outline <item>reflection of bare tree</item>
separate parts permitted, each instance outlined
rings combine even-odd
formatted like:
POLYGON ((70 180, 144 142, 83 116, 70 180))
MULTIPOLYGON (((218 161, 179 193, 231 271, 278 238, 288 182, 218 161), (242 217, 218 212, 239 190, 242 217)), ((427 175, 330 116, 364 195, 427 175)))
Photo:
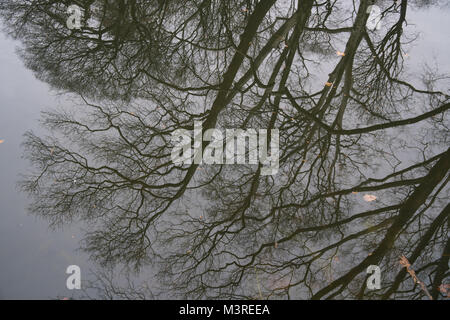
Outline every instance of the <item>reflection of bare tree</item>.
MULTIPOLYGON (((382 11, 386 27, 378 33, 366 31, 368 1, 362 0, 356 9, 333 1, 168 1, 119 1, 87 1, 81 4, 86 13, 84 28, 72 31, 65 29, 65 1, 18 1, 0 6, 8 31, 24 42, 23 58, 38 77, 60 89, 79 94, 81 103, 75 110, 45 112, 43 122, 55 135, 45 139, 28 132, 25 143, 26 155, 37 168, 36 174, 27 176, 21 186, 35 198, 31 210, 57 225, 77 219, 88 221, 90 228, 83 245, 105 268, 123 264, 138 269, 151 264, 160 271, 158 277, 169 292, 189 297, 231 298, 422 298, 424 294, 398 265, 398 257, 405 254, 435 299, 440 297, 436 287, 448 280, 448 249, 449 213, 447 184, 450 155, 447 144, 449 97, 439 89, 447 79, 428 74, 423 87, 405 79, 403 45, 408 6, 407 1, 390 2, 382 11), (278 128, 280 132, 280 172, 275 176, 262 176, 259 165, 176 166, 170 161, 171 133, 178 128, 192 129, 194 120, 203 120, 203 128, 278 128), (365 289, 365 269, 373 263, 383 269, 382 289, 375 291, 365 289), (326 79, 319 79, 320 61, 331 69, 326 79), (377 196, 375 202, 363 202, 363 194, 377 196)), ((146 295, 130 288, 120 297, 139 298, 146 295)), ((102 274, 101 288, 114 288, 109 275, 102 274)))
POLYGON ((153 299, 154 297, 151 289, 146 281, 142 281, 139 285, 136 285, 134 280, 128 272, 119 275, 112 269, 106 268, 97 272, 93 272, 94 280, 86 281, 83 285, 83 291, 82 298, 108 300, 136 300, 153 299))

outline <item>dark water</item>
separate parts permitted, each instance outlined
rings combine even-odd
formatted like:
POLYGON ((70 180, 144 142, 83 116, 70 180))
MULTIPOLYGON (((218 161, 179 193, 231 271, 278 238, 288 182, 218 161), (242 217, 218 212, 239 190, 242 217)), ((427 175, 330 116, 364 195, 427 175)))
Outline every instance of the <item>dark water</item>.
POLYGON ((388 15, 381 20, 381 29, 364 33, 366 0, 358 7, 327 8, 305 0, 299 14, 285 1, 248 6, 237 2, 219 3, 196 12, 197 2, 154 4, 140 1, 103 6, 103 1, 94 1, 85 13, 92 18, 81 21, 81 30, 69 30, 64 22, 68 15, 64 4, 36 6, 27 16, 22 1, 4 1, 0 6, 4 29, 0 42, 0 298, 48 299, 66 297, 87 298, 249 298, 428 299, 445 299, 450 276, 448 263, 450 216, 448 201, 450 71, 449 66, 449 7, 441 2, 419 7, 415 1, 379 2, 388 15), (194 121, 201 121, 204 129, 279 129, 279 171, 273 175, 261 175, 261 165, 178 165, 171 162, 171 133, 178 129, 193 130, 194 121), (66 289, 67 266, 78 265, 82 272, 82 291, 66 289), (381 272, 380 289, 366 288, 367 267, 378 266, 381 272), (407 273, 399 260, 404 255, 410 264, 407 273), (323 30, 323 18, 328 29, 348 28, 337 33, 323 30), (14 48, 24 49, 20 57, 14 48), (246 51, 246 59, 236 52, 246 51), (285 27, 288 34, 278 35, 285 27))

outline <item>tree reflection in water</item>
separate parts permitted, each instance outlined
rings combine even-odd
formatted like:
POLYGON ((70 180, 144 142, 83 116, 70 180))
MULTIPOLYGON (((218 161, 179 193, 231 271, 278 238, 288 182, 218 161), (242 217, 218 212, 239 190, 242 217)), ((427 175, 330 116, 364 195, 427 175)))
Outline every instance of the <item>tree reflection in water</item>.
POLYGON ((435 300, 446 296, 438 287, 449 282, 449 220, 448 189, 450 154, 448 147, 448 77, 429 71, 412 75, 404 63, 405 53, 415 36, 406 29, 408 12, 416 1, 383 1, 382 30, 366 30, 370 1, 362 0, 354 7, 343 1, 249 1, 190 0, 176 1, 66 1, 2 1, 0 11, 8 32, 23 43, 22 58, 35 75, 55 88, 76 97, 74 107, 45 112, 41 120, 53 135, 41 138, 28 131, 25 137, 25 154, 36 170, 21 182, 22 188, 34 198, 30 210, 56 227, 79 219, 89 226, 82 246, 102 268, 96 285, 105 297, 130 298, 184 297, 189 298, 295 298, 312 299, 351 298, 378 299, 396 298, 425 299, 425 293, 398 262, 403 254, 435 300), (203 129, 248 128, 280 129, 280 170, 275 176, 261 176, 261 165, 176 165, 171 162, 171 133, 178 128, 192 130, 194 121, 202 121, 203 129), (157 291, 131 282, 122 292, 114 286, 109 269, 128 267, 130 273, 152 269, 159 283, 157 291), (81 30, 66 28, 67 6, 77 3, 84 11, 81 30), (381 290, 366 289, 367 266, 378 265, 382 271, 381 290))

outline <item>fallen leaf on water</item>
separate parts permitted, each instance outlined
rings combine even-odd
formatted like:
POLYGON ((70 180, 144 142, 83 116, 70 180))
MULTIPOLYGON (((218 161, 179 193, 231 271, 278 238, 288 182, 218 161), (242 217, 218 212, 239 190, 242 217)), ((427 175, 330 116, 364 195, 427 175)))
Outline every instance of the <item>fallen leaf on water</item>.
POLYGON ((340 56, 345 56, 345 53, 343 52, 337 51, 336 54, 340 56))
POLYGON ((363 196, 365 197, 363 197, 365 201, 370 202, 374 201, 378 198, 376 196, 367 194, 365 195, 363 196))
POLYGON ((329 87, 330 87, 334 84, 330 82, 326 82, 325 85, 329 87))
POLYGON ((446 284, 448 285, 441 284, 438 288, 438 290, 442 293, 447 293, 447 288, 450 288, 450 285, 446 284))
POLYGON ((402 255, 399 262, 402 267, 405 267, 407 271, 413 279, 414 283, 419 283, 420 285, 420 282, 415 273, 415 271, 411 268, 411 265, 407 258, 403 255, 402 255))

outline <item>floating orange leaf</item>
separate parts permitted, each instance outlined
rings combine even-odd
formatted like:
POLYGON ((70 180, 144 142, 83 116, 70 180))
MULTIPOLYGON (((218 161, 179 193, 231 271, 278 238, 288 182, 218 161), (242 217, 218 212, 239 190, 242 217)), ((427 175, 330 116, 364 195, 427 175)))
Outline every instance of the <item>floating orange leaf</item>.
POLYGON ((407 271, 413 279, 414 283, 418 283, 421 287, 430 300, 433 300, 432 296, 431 296, 423 282, 419 280, 415 272, 411 267, 411 265, 407 258, 403 255, 402 255, 399 262, 402 267, 405 267, 407 271))
POLYGON ((450 289, 450 284, 441 284, 438 288, 438 290, 442 293, 447 293, 448 290, 446 289, 450 289))
POLYGON ((334 84, 330 82, 326 82, 325 85, 329 87, 330 87, 334 84))
POLYGON ((345 56, 345 53, 343 52, 337 51, 336 54, 340 56, 345 56))
POLYGON ((378 198, 376 196, 367 194, 365 195, 363 196, 365 197, 363 197, 365 201, 370 202, 374 201, 378 198))
POLYGON ((411 266, 411 265, 408 260, 404 255, 402 255, 399 262, 401 266, 406 268, 408 273, 410 274, 413 279, 413 280, 416 284, 418 281, 418 279, 416 275, 414 270, 410 268, 411 266))

